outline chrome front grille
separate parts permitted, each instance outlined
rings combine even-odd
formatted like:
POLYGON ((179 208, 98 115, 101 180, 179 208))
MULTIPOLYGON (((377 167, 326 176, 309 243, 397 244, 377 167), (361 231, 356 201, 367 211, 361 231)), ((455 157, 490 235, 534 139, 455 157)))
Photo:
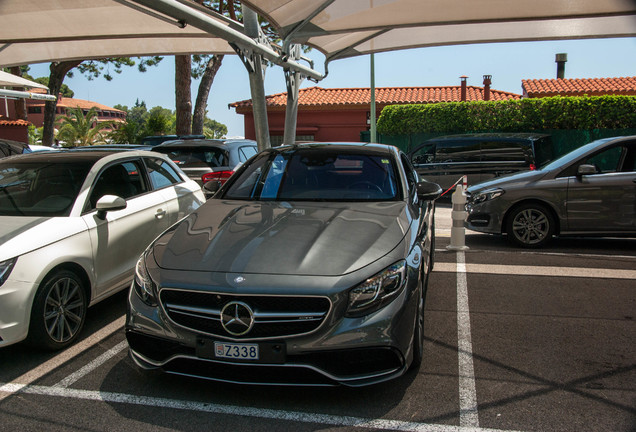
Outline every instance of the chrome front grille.
POLYGON ((329 311, 331 303, 327 297, 297 296, 286 296, 240 295, 164 288, 159 292, 160 300, 164 309, 172 321, 180 326, 210 335, 236 339, 267 339, 300 335, 312 332, 322 324, 329 311), (221 323, 221 312, 226 305, 232 302, 240 302, 248 305, 253 312, 254 321, 250 331, 239 336, 228 333, 221 323))

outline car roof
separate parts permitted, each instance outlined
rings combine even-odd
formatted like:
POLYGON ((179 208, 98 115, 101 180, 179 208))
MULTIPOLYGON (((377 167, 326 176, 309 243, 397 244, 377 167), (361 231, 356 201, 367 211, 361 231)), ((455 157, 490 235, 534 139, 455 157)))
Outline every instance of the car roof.
POLYGON ((85 162, 94 163, 99 160, 108 156, 120 154, 134 156, 144 155, 148 156, 157 156, 157 154, 146 151, 132 148, 131 150, 108 148, 80 147, 81 148, 63 149, 57 151, 47 152, 47 151, 27 153, 13 156, 7 158, 3 158, 0 162, 8 161, 17 162, 47 162, 51 163, 60 162, 85 162))
POLYGON ((432 138, 423 142, 430 142, 450 140, 466 140, 479 139, 502 140, 537 140, 541 138, 550 137, 550 134, 532 133, 521 133, 523 132, 507 133, 504 132, 500 133, 487 133, 465 134, 448 135, 432 138))
POLYGON ((371 154, 375 153, 378 154, 380 153, 385 154, 388 152, 397 152, 397 148, 391 145, 374 143, 346 142, 310 142, 306 143, 302 143, 286 146, 273 147, 268 150, 282 152, 297 149, 327 149, 344 150, 349 151, 355 149, 359 150, 362 153, 371 154))
POLYGON ((174 140, 166 141, 153 147, 153 150, 166 148, 197 147, 208 147, 226 148, 231 146, 246 145, 251 145, 255 146, 257 145, 256 141, 247 139, 190 139, 186 140, 174 140))

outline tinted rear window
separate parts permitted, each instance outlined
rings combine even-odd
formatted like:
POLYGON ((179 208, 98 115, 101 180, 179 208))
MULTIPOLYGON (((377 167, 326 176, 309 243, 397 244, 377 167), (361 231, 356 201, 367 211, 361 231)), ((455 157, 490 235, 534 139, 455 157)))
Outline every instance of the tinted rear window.
POLYGON ((172 150, 165 153, 181 168, 212 168, 229 166, 229 156, 226 151, 218 148, 198 149, 185 149, 172 150))

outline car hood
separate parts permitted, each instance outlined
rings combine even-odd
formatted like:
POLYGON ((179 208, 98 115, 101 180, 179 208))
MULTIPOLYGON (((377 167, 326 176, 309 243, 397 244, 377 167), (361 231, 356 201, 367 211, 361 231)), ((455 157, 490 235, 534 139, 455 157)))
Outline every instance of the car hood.
POLYGON ((266 274, 335 276, 352 272, 376 261, 391 251, 402 241, 409 229, 411 221, 404 202, 346 203, 307 203, 265 202, 211 200, 155 241, 154 254, 158 267, 172 270, 266 274))
POLYGON ((468 192, 473 193, 495 188, 503 188, 514 185, 531 183, 539 180, 548 174, 547 172, 540 170, 535 170, 531 171, 525 171, 502 176, 484 182, 478 183, 468 188, 468 192))
POLYGON ((0 261, 19 256, 78 233, 87 230, 86 224, 81 218, 71 217, 55 217, 51 218, 43 217, 9 216, 0 216, 0 261))

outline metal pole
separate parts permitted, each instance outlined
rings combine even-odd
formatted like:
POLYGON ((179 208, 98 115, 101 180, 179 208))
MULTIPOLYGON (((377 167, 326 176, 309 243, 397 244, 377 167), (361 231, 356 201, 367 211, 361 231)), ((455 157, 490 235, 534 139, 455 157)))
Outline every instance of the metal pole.
POLYGON ((370 109, 370 142, 373 143, 377 142, 376 123, 376 115, 375 82, 374 54, 372 52, 370 55, 370 90, 371 94, 370 109))
MULTIPOLYGON (((254 52, 248 53, 249 61, 243 60, 248 71, 252 100, 252 104, 254 119, 255 132, 258 149, 260 151, 271 147, 269 131, 264 83, 264 76, 265 70, 261 55, 254 52)), ((246 35, 257 40, 260 36, 260 28, 256 13, 244 5, 242 7, 246 35)))
MULTIPOLYGON (((303 77, 301 73, 285 68, 284 72, 287 90, 287 100, 285 118, 285 125, 283 141, 283 145, 294 145, 296 140, 297 119, 299 96, 299 89, 303 77)), ((301 49, 300 45, 292 44, 294 45, 288 45, 289 55, 291 60, 296 60, 300 58, 301 54, 301 49)))

